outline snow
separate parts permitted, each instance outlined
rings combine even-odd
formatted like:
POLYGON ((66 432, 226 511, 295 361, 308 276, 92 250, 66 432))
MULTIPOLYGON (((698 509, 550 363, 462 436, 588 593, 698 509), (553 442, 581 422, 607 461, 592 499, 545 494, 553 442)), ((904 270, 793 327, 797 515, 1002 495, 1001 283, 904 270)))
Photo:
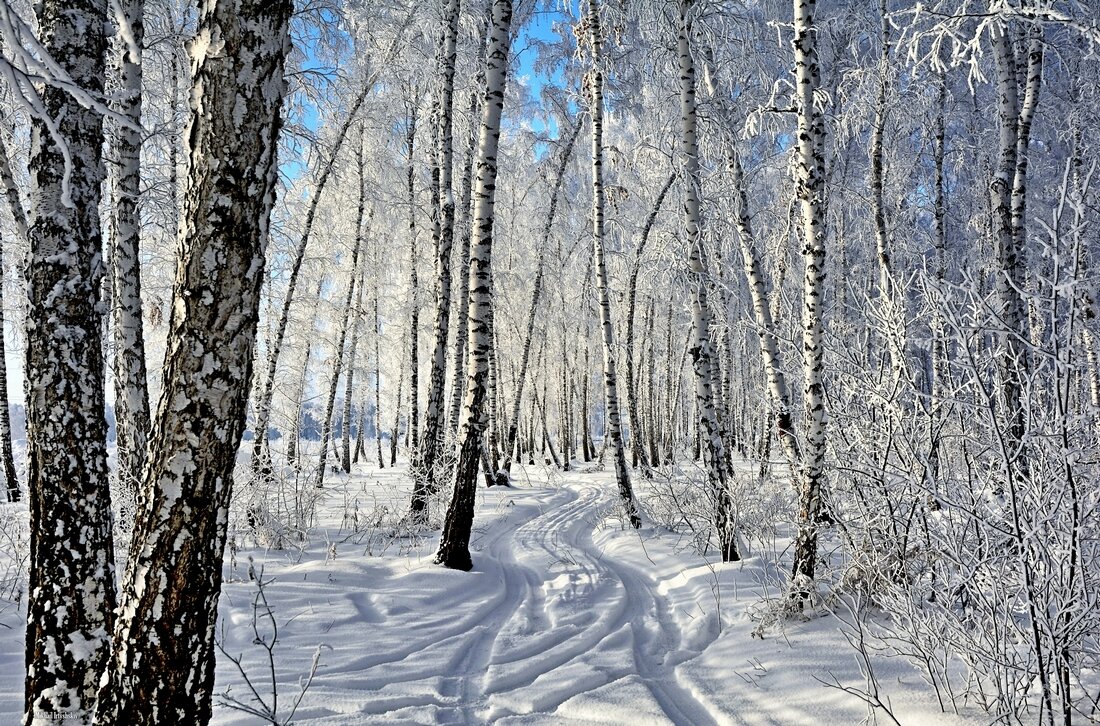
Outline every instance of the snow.
MULTIPOLYGON (((294 716, 295 723, 345 725, 365 723, 639 724, 856 724, 869 716, 861 700, 820 682, 834 678, 855 689, 867 685, 836 618, 786 622, 754 638, 759 623, 750 616, 774 590, 775 566, 761 556, 726 565, 695 555, 680 536, 650 525, 638 532, 622 527, 611 472, 556 473, 531 468, 517 473, 518 488, 480 489, 472 546, 475 570, 466 574, 432 564, 439 533, 400 536, 378 523, 378 512, 404 513, 411 484, 402 469, 329 477, 308 542, 283 550, 268 550, 238 536, 238 548, 228 553, 217 634, 225 650, 218 658, 215 689, 251 704, 249 688, 227 655, 237 657, 262 698, 272 703, 266 648, 273 632, 262 615, 252 630, 255 585, 248 577, 250 555, 279 629, 274 651, 280 718, 288 715, 320 649, 319 666, 294 716)), ((876 659, 876 673, 898 719, 904 725, 985 723, 983 718, 944 715, 918 673, 900 659, 876 659)), ((22 613, 0 609, 0 667, 0 723, 12 722, 22 706, 22 613)), ((256 717, 218 704, 213 723, 231 726, 256 723, 256 717)), ((645 481, 636 482, 644 505, 645 481)))

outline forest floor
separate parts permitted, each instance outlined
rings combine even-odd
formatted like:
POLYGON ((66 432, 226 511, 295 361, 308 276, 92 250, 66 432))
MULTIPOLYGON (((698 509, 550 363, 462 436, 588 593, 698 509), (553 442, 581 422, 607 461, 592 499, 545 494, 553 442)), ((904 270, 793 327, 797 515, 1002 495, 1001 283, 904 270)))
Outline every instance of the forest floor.
MULTIPOLYGON (((222 647, 217 670, 215 724, 256 724, 260 717, 224 705, 232 697, 256 710, 299 723, 345 725, 364 723, 727 724, 837 725, 876 721, 863 700, 826 682, 866 691, 869 685, 837 618, 786 619, 756 635, 760 618, 780 594, 773 553, 726 565, 695 553, 689 538, 650 524, 638 532, 622 527, 612 474, 592 471, 557 473, 531 469, 520 472, 515 488, 480 489, 472 548, 475 570, 466 574, 432 564, 439 531, 404 535, 385 523, 395 521, 408 502, 408 477, 399 467, 352 476, 330 475, 309 510, 314 518, 305 541, 274 548, 239 539, 227 553, 218 638, 222 647), (249 557, 262 580, 270 617, 249 574, 249 557), (316 655, 316 673, 302 695, 316 655)), ((901 659, 871 657, 885 701, 900 724, 969 724, 986 720, 944 714, 918 672, 901 659)), ((0 602, 0 723, 12 723, 21 706, 23 631, 14 606, 0 602)), ((893 722, 880 709, 877 722, 893 722)))

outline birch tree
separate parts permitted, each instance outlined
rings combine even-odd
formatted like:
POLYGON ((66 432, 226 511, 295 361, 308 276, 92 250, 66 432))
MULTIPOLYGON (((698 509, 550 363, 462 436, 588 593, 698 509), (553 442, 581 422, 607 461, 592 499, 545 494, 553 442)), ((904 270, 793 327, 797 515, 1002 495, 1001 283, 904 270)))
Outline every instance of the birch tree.
POLYGON ((474 208, 475 243, 472 247, 469 274, 469 308, 465 398, 462 411, 452 498, 446 514, 442 536, 436 562, 452 569, 469 570, 473 567, 469 546, 474 510, 478 467, 484 433, 490 360, 491 332, 489 326, 492 302, 491 269, 498 147, 507 80, 513 8, 511 0, 494 0, 492 8, 491 32, 486 55, 486 84, 480 126, 474 208))
MULTIPOLYGON (((104 270, 99 215, 100 185, 104 178, 102 117, 98 111, 85 107, 66 89, 45 84, 31 128, 29 258, 26 275, 29 287, 26 365, 28 492, 31 531, 26 641, 25 724, 45 724, 64 719, 90 724, 102 668, 108 656, 115 601, 114 572, 104 410, 101 287, 104 270)), ((44 0, 35 7, 43 48, 78 87, 90 94, 102 94, 105 75, 107 0, 44 0)))
POLYGON ((504 443, 504 463, 495 483, 505 485, 509 483, 513 453, 517 440, 522 398, 528 371, 532 343, 540 298, 542 293, 546 251, 548 247, 566 168, 571 157, 573 148, 583 125, 578 122, 574 127, 569 139, 563 148, 551 192, 547 216, 540 239, 535 276, 532 284, 531 301, 527 318, 524 340, 519 366, 515 381, 512 410, 504 443))
MULTIPOLYGON (((351 127, 357 118, 359 110, 373 91, 380 77, 380 70, 376 69, 368 75, 337 130, 331 156, 323 162, 310 202, 301 236, 293 256, 286 292, 280 315, 268 347, 267 369, 256 397, 256 418, 254 428, 255 434, 252 453, 253 470, 262 474, 269 465, 267 449, 267 442, 276 371, 288 325, 298 279, 315 223, 318 206, 351 127)), ((382 55, 380 67, 384 68, 396 56, 405 30, 411 20, 411 14, 397 31, 387 49, 382 55)))
MULTIPOLYGON (((366 266, 364 261, 356 269, 356 297, 352 309, 353 320, 352 325, 352 337, 348 353, 348 363, 345 378, 345 387, 343 409, 342 446, 342 468, 345 474, 351 474, 352 457, 351 436, 352 407, 358 346, 361 334, 363 311, 363 290, 366 278, 366 266)), ((365 418, 361 413, 357 430, 357 447, 361 447, 363 438, 363 422, 365 418)), ((365 180, 362 173, 362 158, 363 150, 360 149, 360 194, 365 198, 365 180)), ((373 219, 373 207, 366 221, 368 235, 373 219)), ((357 251, 363 242, 357 241, 357 251)), ((357 235, 362 233, 357 230, 357 235)))
POLYGON ((659 192, 645 221, 635 252, 635 259, 631 269, 627 285, 626 318, 626 367, 628 418, 630 423, 632 452, 634 460, 647 469, 650 465, 657 466, 656 457, 649 457, 646 453, 637 392, 638 385, 634 368, 635 330, 637 287, 643 256, 652 230, 664 201, 677 175, 671 173, 659 192))
POLYGON ((684 162, 685 198, 685 225, 689 247, 689 268, 692 278, 691 283, 693 330, 694 337, 690 350, 695 376, 695 395, 701 441, 709 486, 713 500, 715 528, 723 561, 737 561, 740 557, 736 542, 733 501, 729 492, 726 441, 719 418, 714 393, 717 369, 716 355, 711 337, 712 319, 708 293, 707 263, 702 234, 702 217, 700 205, 700 177, 697 133, 696 76, 691 46, 691 29, 692 0, 682 0, 680 4, 677 48, 679 60, 682 127, 681 143, 684 162))
MULTIPOLYGON (((345 356, 345 349, 349 327, 352 323, 353 303, 358 280, 359 260, 364 237, 370 231, 364 232, 364 221, 366 201, 363 148, 361 143, 358 155, 358 171, 359 199, 354 232, 355 236, 347 288, 333 359, 332 369, 322 422, 321 442, 315 486, 321 489, 325 478, 329 444, 332 439, 333 418, 341 371, 346 369, 346 374, 350 379, 354 360, 345 356)), ((343 426, 346 431, 350 426, 350 415, 343 420, 343 426)))
MULTIPOLYGON (((0 244, 0 398, 0 457, 2 461, 5 491, 8 502, 15 502, 21 500, 21 492, 15 464, 12 440, 13 436, 8 403, 9 399, 6 352, 6 341, 3 333, 5 321, 4 300, 4 284, 6 277, 3 262, 3 253, 8 244, 0 244)), ((28 224, 27 215, 14 178, 6 139, 0 136, 0 182, 16 231, 19 242, 28 247, 28 224)))
POLYGON ((582 25, 592 63, 585 80, 587 98, 592 125, 593 261, 597 286, 604 355, 604 384, 606 415, 606 439, 610 439, 620 500, 631 526, 639 528, 641 523, 632 489, 622 433, 615 357, 616 356, 610 298, 610 286, 605 256, 605 217, 604 158, 604 116, 602 40, 598 0, 587 0, 586 10, 582 25))
POLYGON ((803 293, 802 347, 804 384, 803 401, 806 434, 799 488, 799 510, 793 569, 795 592, 805 598, 815 573, 819 528, 822 518, 826 440, 824 388, 825 193, 824 118, 814 99, 820 85, 815 19, 817 0, 794 0, 794 29, 795 101, 797 116, 796 176, 797 194, 801 209, 802 254, 805 267, 803 293))
POLYGON ((1041 85, 1043 52, 1040 35, 1031 34, 1026 65, 1024 95, 1021 102, 1017 71, 1018 60, 1014 42, 1013 24, 1006 19, 994 25, 992 40, 996 71, 998 135, 998 161, 990 187, 991 203, 994 219, 994 244, 998 265, 996 284, 1004 330, 1000 335, 1001 354, 997 358, 1010 440, 1008 446, 1018 452, 1010 463, 1009 479, 1026 479, 1028 472, 1026 453, 1022 451, 1027 423, 1024 398, 1030 366, 1028 350, 1027 305, 1023 297, 1026 286, 1025 214, 1027 191, 1028 147, 1032 122, 1041 85))
POLYGON ((414 484, 423 491, 414 493, 414 509, 427 501, 424 494, 437 490, 436 462, 443 440, 446 411, 445 392, 448 335, 450 330, 450 312, 452 279, 451 262, 455 225, 456 207, 453 189, 453 104, 460 0, 446 0, 443 10, 443 30, 439 53, 439 87, 435 95, 433 119, 438 137, 437 162, 433 175, 439 176, 435 181, 433 236, 436 275, 434 340, 420 458, 421 477, 414 484))
POLYGON ((112 318, 115 348, 114 367, 117 475, 125 490, 135 493, 145 464, 146 440, 150 419, 141 289, 139 196, 141 191, 142 47, 144 40, 144 0, 116 0, 115 15, 120 31, 113 54, 113 63, 120 88, 113 105, 115 111, 126 123, 115 123, 114 153, 117 166, 112 176, 112 191, 115 217, 112 244, 112 318))
POLYGON ((157 409, 144 479, 145 495, 135 523, 132 561, 124 580, 119 616, 114 629, 114 651, 102 682, 96 720, 104 724, 207 723, 211 716, 214 669, 214 634, 234 463, 244 426, 271 209, 275 198, 280 110, 285 91, 284 66, 290 49, 289 24, 294 5, 289 0, 240 0, 202 5, 196 37, 190 46, 194 79, 188 133, 190 160, 181 216, 183 221, 162 392, 157 409))

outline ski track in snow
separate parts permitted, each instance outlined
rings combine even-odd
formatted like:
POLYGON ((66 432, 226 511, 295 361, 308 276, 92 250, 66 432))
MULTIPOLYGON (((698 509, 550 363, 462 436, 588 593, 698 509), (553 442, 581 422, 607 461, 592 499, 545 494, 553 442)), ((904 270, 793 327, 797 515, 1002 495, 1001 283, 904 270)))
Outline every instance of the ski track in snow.
MULTIPOLYGON (((401 468, 330 478, 318 504, 316 524, 303 550, 267 550, 252 546, 227 557, 218 633, 226 653, 239 658, 262 699, 271 704, 271 668, 252 628, 254 585, 243 578, 248 554, 263 568, 267 596, 279 627, 275 655, 279 718, 285 721, 319 645, 321 664, 292 721, 317 726, 368 724, 665 724, 759 726, 826 726, 859 723, 869 715, 860 699, 823 686, 815 678, 832 676, 859 688, 864 678, 833 618, 789 623, 763 640, 750 635, 755 623, 745 614, 769 593, 775 566, 764 556, 725 566, 686 551, 679 535, 651 526, 637 532, 623 527, 614 478, 610 472, 535 473, 525 487, 480 489, 471 546, 475 570, 457 573, 432 563, 439 532, 399 539, 377 521, 377 511, 401 514, 407 506, 410 479, 401 468)), ((905 726, 960 725, 986 721, 942 714, 919 676, 899 658, 875 663, 882 683, 889 683, 895 708, 905 726)), ((0 724, 13 722, 22 705, 22 630, 10 616, 0 631, 0 724)), ((257 718, 224 706, 224 692, 250 704, 248 685, 228 659, 218 655, 213 723, 223 726, 255 725, 257 718)), ((0 615, 20 616, 10 607, 0 615)))
MULTIPOLYGON (((605 556, 591 538, 593 532, 617 505, 610 488, 571 484, 556 490, 494 490, 485 496, 499 496, 506 511, 503 521, 475 523, 473 542, 475 573, 444 573, 487 580, 473 588, 473 608, 444 600, 440 609, 417 614, 421 621, 406 624, 415 639, 396 650, 341 663, 339 673, 321 673, 306 699, 310 703, 358 702, 357 715, 444 723, 529 722, 549 717, 568 701, 611 684, 642 685, 653 700, 649 721, 707 725, 718 721, 691 692, 676 681, 675 666, 698 653, 679 649, 683 638, 653 580, 631 567, 605 556)), ((359 592, 344 595, 361 621, 379 622, 359 592)))

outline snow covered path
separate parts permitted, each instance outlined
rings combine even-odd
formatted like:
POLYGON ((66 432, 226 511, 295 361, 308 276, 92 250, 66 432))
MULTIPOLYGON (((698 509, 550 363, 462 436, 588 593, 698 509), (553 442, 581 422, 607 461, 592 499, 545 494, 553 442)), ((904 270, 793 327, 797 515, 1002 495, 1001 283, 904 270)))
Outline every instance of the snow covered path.
MULTIPOLYGON (((377 538, 308 547, 297 562, 286 562, 285 553, 268 553, 265 575, 277 578, 267 589, 280 623, 277 664, 281 711, 285 715, 318 644, 323 643, 320 669, 295 716, 295 722, 318 724, 400 723, 444 724, 851 724, 868 716, 864 703, 814 679, 834 674, 858 687, 863 684, 850 650, 829 618, 793 625, 765 640, 753 639, 747 609, 761 600, 770 574, 763 557, 724 567, 690 553, 678 536, 656 529, 631 530, 621 527, 612 477, 606 473, 566 473, 553 485, 481 490, 472 546, 475 570, 465 574, 431 564, 436 538, 390 544, 384 556, 377 556, 377 538)), ((246 670, 263 684, 266 665, 249 626, 253 585, 239 581, 227 584, 222 603, 226 650, 245 655, 246 670)), ((965 723, 940 714, 909 667, 885 671, 899 682, 898 710, 914 716, 903 724, 965 723)), ((354 492, 394 491, 391 511, 402 511, 406 495, 398 485, 400 472, 379 472, 334 483, 325 507, 340 501, 345 520, 354 492)), ((218 671, 218 688, 242 697, 239 674, 223 658, 218 671)), ((214 720, 228 724, 254 723, 254 718, 220 707, 214 720)))
MULTIPOLYGON (((297 717, 334 723, 352 723, 376 719, 434 723, 537 722, 539 713, 558 724, 573 715, 582 720, 709 724, 719 720, 675 678, 675 666, 699 653, 701 643, 682 651, 684 638, 654 580, 629 564, 605 556, 592 537, 616 505, 609 488, 581 482, 554 489, 486 490, 474 539, 475 572, 453 572, 422 562, 387 586, 371 576, 370 563, 347 560, 304 562, 288 569, 267 589, 284 613, 300 605, 289 590, 308 600, 309 622, 330 622, 329 630, 358 623, 359 644, 322 652, 322 668, 297 717), (320 584, 312 573, 320 568, 334 571, 320 584), (360 588, 347 580, 361 578, 375 584, 360 588)), ((280 640, 299 641, 289 628, 281 628, 280 640)), ((241 621, 237 606, 229 618, 241 621)))
MULTIPOLYGON (((408 507, 409 479, 400 468, 331 478, 312 511, 308 541, 285 549, 258 547, 253 541, 227 553, 218 635, 225 652, 217 660, 214 724, 240 726, 261 723, 256 716, 225 706, 226 695, 256 708, 261 700, 285 723, 317 652, 321 663, 293 718, 293 723, 326 726, 365 724, 732 724, 738 726, 839 726, 864 722, 869 710, 858 698, 821 683, 832 678, 858 690, 867 684, 835 618, 785 623, 762 639, 751 637, 757 623, 749 616, 768 596, 776 597, 783 574, 774 569, 775 551, 726 566, 695 554, 687 538, 653 526, 637 531, 622 526, 611 473, 530 471, 512 489, 480 489, 472 546, 475 569, 465 574, 432 564, 439 533, 396 537, 392 525, 408 507), (271 624, 261 617, 253 630, 256 585, 247 578, 249 556, 262 571, 278 632, 271 663, 261 641, 272 641, 271 624), (256 696, 230 657, 239 658, 256 696)), ((903 659, 876 659, 876 669, 900 723, 909 726, 985 723, 943 714, 922 679, 903 659)), ((22 705, 23 612, 11 604, 0 615, 0 724, 14 723, 22 705)), ((291 508, 316 492, 311 487, 285 499, 291 508)))

